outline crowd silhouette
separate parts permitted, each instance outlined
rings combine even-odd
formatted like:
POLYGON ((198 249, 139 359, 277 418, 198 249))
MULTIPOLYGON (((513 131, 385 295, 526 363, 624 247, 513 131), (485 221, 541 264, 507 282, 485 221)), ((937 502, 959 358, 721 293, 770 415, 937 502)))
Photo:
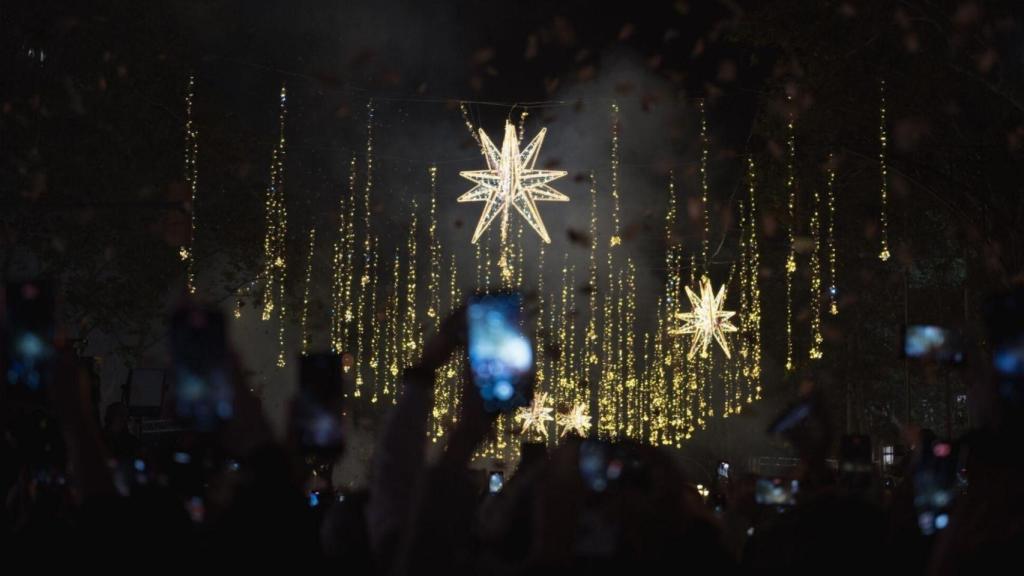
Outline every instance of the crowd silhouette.
MULTIPOLYGON (((380 427, 367 488, 348 493, 331 486, 331 470, 346 449, 340 392, 341 364, 337 357, 316 355, 305 361, 284 439, 275 437, 231 350, 217 351, 205 338, 219 329, 216 312, 192 306, 178 313, 171 323, 172 361, 223 378, 211 405, 190 404, 187 372, 177 371, 168 410, 182 428, 156 442, 142 442, 129 425, 128 406, 115 401, 99 416, 93 406, 95 375, 54 329, 49 357, 33 366, 45 385, 23 390, 17 312, 5 319, 5 383, 0 448, 3 546, 9 567, 29 562, 71 561, 79 565, 129 566, 139 570, 192 566, 207 559, 245 566, 280 560, 287 566, 334 568, 352 574, 485 574, 812 573, 985 574, 1013 570, 1024 541, 1024 480, 1020 455, 1024 424, 1019 382, 990 373, 971 383, 972 394, 991 402, 989 417, 958 439, 940 438, 928 430, 907 430, 908 451, 894 477, 882 478, 866 437, 836 437, 820 389, 808 384, 766 432, 786 439, 800 459, 799 467, 786 479, 759 477, 724 464, 708 494, 699 492, 664 449, 631 442, 569 436, 549 452, 544 445, 524 443, 518 465, 493 492, 470 463, 499 413, 487 410, 471 376, 460 394, 458 420, 437 460, 428 459, 426 436, 433 403, 434 373, 466 344, 465 310, 455 311, 426 342, 421 359, 402 373, 399 399, 380 427), (227 360, 222 367, 202 364, 220 353, 227 360)), ((992 300, 988 344, 993 353, 1018 344, 1024 323, 1021 291, 992 300)))

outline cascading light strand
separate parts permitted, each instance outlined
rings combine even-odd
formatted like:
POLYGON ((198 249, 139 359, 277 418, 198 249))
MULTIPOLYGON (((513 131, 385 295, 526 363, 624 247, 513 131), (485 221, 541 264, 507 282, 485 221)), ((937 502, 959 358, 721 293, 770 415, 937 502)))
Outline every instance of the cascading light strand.
POLYGON ((700 119, 700 139, 701 143, 700 172, 701 200, 703 215, 703 226, 701 244, 702 272, 706 274, 709 270, 710 215, 709 198, 708 170, 709 142, 707 130, 705 103, 703 99, 699 101, 700 119))
POLYGON ((184 157, 184 181, 190 195, 189 213, 190 218, 189 242, 188 247, 182 247, 179 253, 186 266, 186 287, 189 294, 196 294, 195 273, 195 263, 197 220, 198 162, 198 132, 193 119, 193 106, 195 87, 195 77, 193 73, 189 77, 186 96, 186 111, 184 157))
POLYGON ((374 148, 375 102, 370 98, 367 102, 367 114, 366 135, 364 201, 365 216, 364 241, 364 249, 369 256, 368 273, 364 275, 364 298, 367 302, 369 317, 369 336, 364 333, 363 340, 369 342, 367 353, 364 355, 370 374, 375 375, 373 403, 379 398, 379 392, 383 383, 383 370, 385 365, 380 359, 382 335, 377 320, 377 303, 379 258, 376 248, 376 237, 373 231, 371 218, 374 175, 374 148))
POLYGON ((358 289, 357 283, 359 279, 356 274, 354 255, 358 249, 356 230, 357 208, 357 161, 356 154, 351 155, 349 167, 349 176, 347 206, 347 216, 345 220, 345 228, 343 259, 343 272, 340 282, 341 301, 338 310, 341 323, 340 339, 336 350, 337 354, 344 352, 350 344, 350 336, 353 330, 351 325, 355 319, 352 308, 354 294, 358 289), (343 307, 344 313, 339 312, 343 307))
POLYGON ((837 257, 837 246, 834 234, 835 224, 835 208, 836 204, 835 187, 836 170, 835 165, 836 159, 830 153, 828 162, 827 187, 827 211, 828 215, 827 228, 827 247, 829 263, 829 282, 828 293, 830 304, 829 310, 831 315, 838 315, 839 311, 838 302, 837 257))
MULTIPOLYGON (((353 278, 352 261, 352 253, 356 250, 354 225, 355 213, 355 194, 356 158, 353 153, 349 165, 349 176, 348 195, 341 194, 338 205, 338 235, 334 244, 332 259, 331 319, 330 342, 332 351, 337 354, 345 353, 348 345, 348 329, 353 317, 351 295, 353 278)), ((347 372, 351 368, 347 363, 344 368, 347 372)))
POLYGON ((315 252, 316 226, 310 228, 303 297, 300 323, 301 331, 301 353, 304 357, 308 354, 311 341, 308 322, 309 316, 309 305, 312 281, 315 252))
POLYGON ((821 199, 818 185, 814 186, 812 194, 812 201, 809 231, 812 238, 812 251, 810 263, 810 285, 811 341, 809 351, 809 358, 813 360, 821 359, 823 355, 822 347, 823 339, 821 328, 822 289, 821 265, 820 210, 821 199))
POLYGON ((411 201, 411 216, 406 248, 407 270, 405 281, 406 289, 405 295, 406 305, 405 317, 403 321, 404 334, 403 339, 404 365, 411 365, 418 358, 422 344, 422 334, 417 319, 417 247, 416 238, 418 225, 417 220, 417 203, 414 197, 411 201))
POLYGON ((432 165, 429 170, 430 180, 430 203, 428 237, 429 265, 428 290, 428 306, 426 314, 434 331, 439 328, 441 317, 441 288, 440 284, 441 266, 441 248, 437 232, 437 167, 432 165))
POLYGON ((879 128, 880 138, 879 158, 880 178, 880 199, 881 203, 880 212, 881 242, 881 250, 879 254, 879 259, 884 262, 891 257, 888 240, 888 191, 887 146, 886 89, 885 82, 883 79, 880 83, 880 124, 879 128))
POLYGON ((285 122, 287 110, 287 96, 286 87, 282 85, 279 101, 279 140, 272 152, 270 182, 268 186, 265 203, 265 228, 262 278, 263 284, 263 304, 262 319, 266 321, 272 319, 275 308, 279 305, 284 306, 283 302, 278 303, 279 285, 283 280, 282 276, 286 267, 284 248, 286 233, 286 210, 283 198, 283 173, 285 150, 285 122))
POLYGON ((787 101, 790 108, 787 126, 787 170, 786 187, 788 194, 787 204, 789 221, 788 226, 788 255, 785 269, 786 301, 786 355, 785 366, 787 373, 795 370, 793 342, 793 282, 795 273, 797 269, 795 232, 796 222, 796 198, 795 153, 795 124, 792 95, 787 94, 787 101))
POLYGON ((751 343, 750 350, 749 370, 747 394, 747 404, 761 399, 761 364, 762 352, 761 329, 760 259, 760 255, 757 228, 758 219, 756 185, 756 170, 753 158, 748 158, 749 201, 748 230, 747 249, 749 253, 747 272, 749 276, 747 281, 749 311, 744 318, 751 343))
POLYGON ((598 269, 596 257, 597 245, 597 193, 596 176, 592 170, 589 175, 591 200, 589 228, 589 256, 587 293, 589 314, 585 341, 586 345, 585 355, 588 375, 587 381, 590 382, 590 367, 597 366, 598 362, 597 349, 598 340, 597 325, 598 321, 597 314, 597 301, 598 297, 597 282, 597 275, 598 269))
MULTIPOLYGON (((612 209, 612 234, 608 245, 613 248, 621 244, 621 240, 619 227, 620 211, 619 182, 620 159, 619 144, 620 120, 620 110, 617 102, 613 102, 611 108, 612 112, 611 125, 611 154, 610 165, 612 209)), ((609 272, 611 269, 611 251, 609 251, 609 272)))

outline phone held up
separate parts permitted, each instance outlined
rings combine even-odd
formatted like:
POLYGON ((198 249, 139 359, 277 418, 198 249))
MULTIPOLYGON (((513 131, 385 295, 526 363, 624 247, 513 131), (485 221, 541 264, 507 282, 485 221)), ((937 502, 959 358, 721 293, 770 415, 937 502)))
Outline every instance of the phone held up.
POLYGON ((476 294, 470 298, 466 310, 468 361, 473 380, 484 402, 485 409, 490 412, 500 411, 507 412, 526 405, 531 401, 531 383, 535 366, 534 343, 524 332, 522 313, 522 296, 517 293, 476 294))

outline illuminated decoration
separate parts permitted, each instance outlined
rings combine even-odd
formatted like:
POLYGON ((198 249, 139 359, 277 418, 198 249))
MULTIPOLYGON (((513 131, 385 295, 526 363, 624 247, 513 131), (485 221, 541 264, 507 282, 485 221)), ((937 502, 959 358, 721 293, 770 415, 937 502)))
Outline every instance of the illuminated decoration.
POLYGON ((757 205, 755 164, 753 158, 748 158, 748 178, 749 192, 746 222, 741 250, 745 255, 742 261, 741 274, 746 280, 743 286, 745 296, 745 305, 741 307, 741 356, 744 360, 743 375, 747 384, 745 400, 748 404, 761 399, 761 368, 762 350, 761 325, 760 260, 760 253, 757 232, 758 213, 757 205))
POLYGON ((710 219, 708 200, 709 187, 708 182, 708 169, 707 164, 709 152, 709 141, 707 133, 707 126, 704 100, 699 100, 700 120, 701 157, 699 166, 701 191, 701 201, 703 213, 703 226, 701 248, 703 270, 707 272, 709 261, 710 219))
POLYGON ((618 368, 618 347, 615 342, 619 334, 619 292, 614 271, 616 270, 614 254, 617 246, 621 245, 620 223, 619 172, 620 167, 619 150, 619 107, 616 101, 611 103, 610 185, 611 207, 611 228, 608 245, 607 258, 607 279, 601 311, 602 326, 601 335, 601 363, 596 367, 598 382, 598 412, 597 419, 599 436, 612 439, 618 435, 618 415, 621 374, 618 368))
POLYGON ((730 320, 736 312, 723 310, 726 296, 726 286, 722 285, 716 294, 708 277, 703 276, 700 283, 700 295, 696 294, 686 285, 685 290, 692 307, 691 312, 679 312, 676 317, 684 322, 683 326, 675 330, 675 334, 693 335, 688 356, 692 359, 699 349, 702 357, 707 358, 710 345, 714 340, 718 343, 726 357, 731 357, 725 334, 735 332, 739 329, 732 324, 730 320))
POLYGON ((513 206, 547 244, 551 241, 536 206, 537 201, 568 202, 569 198, 551 187, 548 183, 567 174, 565 171, 534 169, 546 131, 542 129, 522 151, 514 127, 510 122, 506 122, 503 144, 500 151, 481 128, 479 134, 488 170, 461 171, 459 175, 474 183, 475 187, 458 198, 457 202, 486 202, 471 242, 475 243, 494 220, 500 216, 501 242, 505 242, 507 238, 509 208, 513 206))
POLYGON ((190 202, 189 206, 190 220, 189 246, 180 248, 179 254, 186 265, 186 287, 189 294, 196 294, 195 275, 195 246, 197 222, 196 214, 197 210, 198 170, 198 131, 193 120, 193 105, 195 81, 194 75, 189 75, 186 99, 185 144, 184 165, 184 181, 190 195, 190 202))
POLYGON ((286 364, 284 340, 286 315, 285 288, 287 274, 286 253, 287 225, 287 210, 284 198, 284 160, 286 152, 285 121, 287 110, 287 90, 283 85, 280 92, 279 131, 279 140, 272 153, 270 183, 267 191, 265 205, 265 227, 263 262, 261 278, 263 285, 263 308, 262 317, 264 321, 271 319, 276 311, 278 324, 278 351, 277 366, 283 368, 286 364))
POLYGON ((538 433, 547 441, 548 435, 547 423, 554 421, 553 410, 549 405, 549 397, 547 393, 539 391, 535 393, 533 400, 529 406, 519 408, 516 412, 514 419, 521 426, 521 433, 525 435, 532 431, 538 433))
POLYGON ((749 404, 760 398, 761 392, 761 314, 759 277, 760 261, 757 232, 758 223, 755 164, 752 157, 747 158, 748 198, 740 203, 740 260, 738 268, 733 270, 739 277, 740 294, 738 346, 738 358, 731 371, 732 386, 723 415, 740 414, 745 404, 749 404))
MULTIPOLYGON (((430 183, 430 206, 428 232, 429 267, 428 286, 428 305, 426 314, 435 332, 439 327, 441 319, 441 290, 440 286, 441 264, 441 248, 437 234, 437 167, 432 165, 429 169, 430 183)), ((450 272, 454 274, 454 266, 450 272)))
POLYGON ((837 246, 834 234, 835 218, 835 208, 836 202, 834 186, 836 175, 834 157, 830 153, 827 171, 827 208, 828 212, 827 233, 827 247, 829 263, 829 282, 828 293, 830 304, 829 310, 831 315, 839 315, 838 301, 837 260, 837 246))
POLYGON ((794 114, 791 94, 786 96, 790 107, 789 116, 787 126, 787 171, 786 188, 788 192, 788 214, 789 218, 788 233, 789 251, 785 268, 786 304, 786 358, 785 365, 786 371, 794 371, 793 328, 793 278, 797 268, 795 243, 796 209, 795 143, 794 114))
POLYGON ((475 128, 470 120, 468 110, 464 102, 460 102, 459 106, 465 125, 471 136, 483 153, 483 146, 475 128))
POLYGON ((676 339, 669 339, 666 319, 673 318, 681 309, 679 303, 682 293, 682 248, 674 232, 677 225, 677 202, 674 170, 669 172, 668 203, 665 220, 665 266, 667 278, 663 297, 659 300, 653 358, 653 371, 648 363, 651 411, 655 420, 647 439, 653 445, 672 445, 673 433, 678 434, 685 425, 682 415, 685 391, 682 380, 682 369, 680 349, 676 339))
MULTIPOLYGON (((337 354, 346 353, 349 340, 350 328, 356 317, 353 310, 354 304, 352 299, 354 286, 356 280, 353 255, 358 249, 356 241, 356 157, 353 153, 349 161, 348 194, 340 197, 339 206, 339 216, 338 236, 335 243, 332 261, 332 282, 330 339, 332 351, 337 354)), ((346 372, 352 368, 347 364, 343 367, 346 372)))
MULTIPOLYGON (((370 99, 367 103, 366 146, 365 154, 366 162, 366 173, 363 191, 363 250, 357 302, 356 339, 355 355, 357 368, 353 395, 358 398, 364 385, 364 373, 371 374, 377 367, 377 345, 376 336, 380 330, 375 330, 370 334, 366 334, 366 326, 374 327, 376 323, 377 254, 374 248, 375 240, 371 224, 371 196, 373 181, 373 135, 375 108, 374 100, 370 99)), ((371 396, 371 401, 375 403, 377 398, 376 393, 371 396)))
MULTIPOLYGON (((619 148, 619 127, 620 120, 619 113, 620 111, 617 102, 613 102, 611 106, 612 111, 611 156, 611 193, 613 205, 612 210, 613 234, 610 236, 609 245, 612 248, 621 244, 621 239, 619 235, 620 200, 619 195, 619 165, 620 161, 619 148)), ((609 252, 609 264, 611 256, 609 252)))
POLYGON ((821 359, 823 355, 822 348, 823 338, 821 330, 822 288, 821 268, 820 209, 821 202, 819 189, 816 185, 813 190, 809 232, 812 238, 813 246, 810 262, 810 313, 811 341, 809 351, 809 358, 813 360, 821 359))
POLYGON ((563 437, 570 433, 573 433, 581 437, 586 437, 591 427, 591 419, 588 406, 584 403, 575 403, 567 413, 556 415, 557 425, 562 429, 558 437, 563 437))
POLYGON ((880 213, 881 235, 881 250, 878 257, 883 262, 888 260, 891 256, 888 243, 888 186, 887 163, 887 132, 885 83, 883 79, 880 84, 880 125, 879 130, 880 136, 879 162, 881 182, 880 188, 881 204, 880 213))
MULTIPOLYGON (((596 259, 597 239, 597 190, 595 173, 591 171, 589 175, 591 203, 590 209, 589 236, 588 295, 588 321, 585 336, 585 363, 588 367, 598 365, 597 344, 598 337, 597 330, 597 263, 596 259)), ((587 375, 586 379, 589 383, 589 368, 584 368, 587 375)))
MULTIPOLYGON (((403 331, 401 342, 404 361, 404 365, 412 365, 418 358, 423 345, 422 332, 418 323, 416 311, 417 305, 416 279, 417 275, 417 248, 416 244, 417 222, 417 204, 414 198, 411 203, 411 217, 407 239, 406 251, 407 269, 405 277, 405 301, 406 307, 405 316, 402 321, 403 331)), ((397 291, 397 284, 394 289, 397 291)))
POLYGON ((401 370, 402 360, 403 324, 402 320, 401 293, 401 278, 402 272, 400 252, 400 248, 396 245, 394 257, 391 289, 386 298, 385 305, 383 330, 384 334, 381 360, 382 374, 378 375, 377 387, 384 398, 390 398, 394 401, 395 383, 401 370))
MULTIPOLYGON (((587 264, 534 238, 523 219, 511 216, 502 234, 484 234, 474 242, 473 253, 454 254, 442 241, 437 166, 424 166, 415 172, 430 189, 429 202, 419 196, 393 199, 409 215, 408 226, 396 226, 393 214, 388 239, 377 232, 375 211, 381 210, 373 195, 376 126, 373 101, 367 103, 366 180, 359 180, 361 157, 349 157, 348 190, 341 189, 326 232, 318 224, 323 260, 331 259, 329 324, 331 349, 345 355, 345 369, 354 371, 356 405, 368 410, 397 401, 401 371, 422 351, 424 331, 437 330, 444 315, 461 304, 461 289, 488 289, 495 286, 538 294, 540 317, 536 345, 537 401, 517 413, 500 416, 476 456, 513 461, 520 441, 532 438, 553 444, 572 433, 614 440, 628 438, 663 446, 680 446, 718 415, 731 416, 761 397, 761 360, 758 214, 753 159, 748 160, 749 195, 735 194, 737 205, 710 205, 709 128, 701 102, 699 189, 702 228, 699 243, 682 245, 683 219, 675 172, 668 173, 663 292, 652 307, 640 306, 640 288, 654 276, 631 255, 621 236, 619 106, 610 106, 610 172, 598 191, 597 168, 589 173, 590 211, 587 264), (739 228, 721 236, 739 245, 722 253, 736 255, 723 286, 711 285, 714 253, 712 209, 725 208, 738 216, 739 228), (738 305, 727 311, 726 293, 738 296, 738 305), (674 337, 685 331, 692 339, 674 337)), ((464 370, 457 354, 434 373, 434 403, 425 434, 436 443, 457 424, 464 370)), ((305 271, 293 293, 302 297, 300 349, 305 355, 318 336, 316 316, 310 317, 309 299, 314 292, 315 232, 311 229, 305 271)), ((519 149, 528 115, 510 113, 502 150, 480 140, 489 168, 502 169, 491 160, 509 150, 523 168, 528 151, 519 149)), ((815 197, 817 223, 810 226, 823 240, 815 258, 827 257, 825 235, 831 236, 832 199, 815 197)), ((272 317, 276 322, 284 304, 283 271, 273 270, 272 317)), ((236 295, 259 298, 267 279, 262 275, 236 295)), ((272 200, 284 205, 278 172, 274 172, 272 200)), ((473 138, 487 135, 472 127, 465 106, 459 106, 473 138)), ((283 145, 271 168, 283 166, 283 145)), ((539 152, 543 131, 529 145, 539 152)), ((282 324, 274 325, 283 349, 282 324)))
POLYGON ((315 252, 316 227, 314 226, 310 229, 309 238, 309 245, 307 259, 307 264, 305 274, 305 284, 303 296, 303 301, 301 313, 301 354, 304 356, 308 354, 311 337, 308 328, 308 312, 315 252))

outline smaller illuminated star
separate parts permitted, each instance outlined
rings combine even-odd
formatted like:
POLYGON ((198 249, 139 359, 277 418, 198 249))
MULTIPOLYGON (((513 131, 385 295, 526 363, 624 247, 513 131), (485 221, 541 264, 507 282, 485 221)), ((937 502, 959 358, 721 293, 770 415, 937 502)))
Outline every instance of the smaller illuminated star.
POLYGON ((729 321, 735 315, 735 311, 726 311, 722 309, 726 296, 726 287, 722 285, 716 295, 708 277, 704 276, 701 280, 699 296, 687 286, 685 290, 693 309, 685 313, 677 313, 676 318, 685 322, 682 327, 671 331, 672 334, 692 334, 693 338, 688 355, 691 359, 699 349, 702 357, 706 357, 712 340, 717 341, 727 358, 731 356, 724 333, 738 332, 738 328, 729 321))
POLYGON ((556 420, 557 425, 562 427, 560 437, 564 437, 568 433, 573 432, 582 437, 587 435, 591 426, 591 419, 588 406, 584 403, 575 403, 568 413, 557 415, 556 420))
POLYGON ((530 406, 520 408, 515 415, 515 421, 522 424, 522 433, 525 434, 532 430, 539 432, 547 441, 548 435, 546 423, 554 420, 552 415, 553 409, 547 405, 549 400, 548 394, 541 392, 537 392, 530 406))

